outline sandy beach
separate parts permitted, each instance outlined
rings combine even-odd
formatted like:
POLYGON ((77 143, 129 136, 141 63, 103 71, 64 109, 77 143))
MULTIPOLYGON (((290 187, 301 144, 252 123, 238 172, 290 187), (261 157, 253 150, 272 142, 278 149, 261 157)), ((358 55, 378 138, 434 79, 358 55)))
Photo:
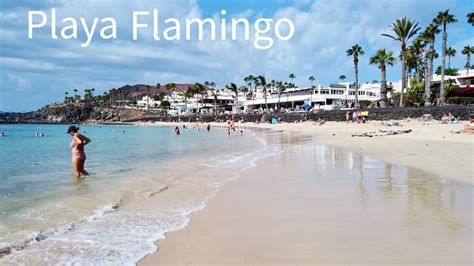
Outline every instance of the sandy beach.
MULTIPOLYGON (((414 120, 408 122, 404 121, 391 121, 399 123, 403 126, 390 127, 381 125, 382 121, 371 121, 363 124, 327 121, 323 126, 319 126, 312 122, 270 124, 266 123, 252 123, 236 124, 239 128, 258 129, 268 129, 314 136, 320 144, 326 144, 370 155, 387 162, 414 167, 446 178, 474 184, 474 167, 471 163, 474 159, 474 135, 459 133, 470 122, 462 121, 456 124, 442 124, 438 121, 422 122, 414 120), (374 133, 371 135, 383 135, 378 130, 391 131, 398 131, 411 129, 412 133, 385 136, 363 137, 355 137, 351 136, 366 133, 374 133)), ((157 122, 149 125, 174 126, 180 126, 184 123, 157 122)), ((225 123, 211 122, 211 127, 226 127, 225 123)))
MULTIPOLYGON (((238 127, 270 129, 280 131, 285 141, 282 156, 274 156, 258 161, 257 166, 243 172, 239 178, 224 186, 207 204, 206 208, 190 216, 190 223, 184 229, 166 234, 166 239, 158 242, 159 251, 146 257, 139 263, 143 265, 226 264, 302 264, 323 265, 327 264, 378 265, 397 264, 472 265, 472 199, 474 142, 472 135, 458 133, 468 122, 446 125, 433 121, 428 123, 399 121, 403 127, 387 127, 374 120, 364 124, 328 122, 320 127, 310 122, 277 125, 245 123, 238 127), (351 135, 369 132, 373 135, 383 134, 379 130, 409 130, 410 133, 386 136, 356 137, 351 135), (315 179, 310 173, 325 173, 315 179), (313 137, 305 144, 304 135, 313 137)), ((211 126, 224 126, 213 122, 211 126)))
POLYGON ((296 132, 315 136, 319 142, 352 150, 371 155, 381 160, 391 163, 410 166, 450 179, 461 181, 472 184, 474 183, 474 167, 472 163, 474 159, 474 136, 462 133, 455 133, 460 131, 469 123, 465 121, 455 124, 440 124, 438 120, 426 123, 417 121, 396 121, 403 125, 399 127, 389 127, 381 125, 379 121, 372 121, 364 124, 357 124, 341 122, 328 122, 322 126, 317 126, 312 123, 279 124, 275 125, 267 124, 253 124, 252 127, 265 128, 296 132), (380 135, 379 130, 406 130, 411 129, 412 133, 387 136, 361 137, 351 137, 355 134, 362 134, 366 132, 373 132, 380 135))

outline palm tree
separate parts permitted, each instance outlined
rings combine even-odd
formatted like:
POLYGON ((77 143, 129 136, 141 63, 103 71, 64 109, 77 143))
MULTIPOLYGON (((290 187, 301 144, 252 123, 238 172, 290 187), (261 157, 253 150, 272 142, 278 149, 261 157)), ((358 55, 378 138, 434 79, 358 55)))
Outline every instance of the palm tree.
POLYGON ((454 48, 450 47, 449 47, 446 52, 446 54, 448 57, 448 69, 452 68, 450 66, 450 61, 451 57, 454 57, 455 56, 457 51, 454 48))
POLYGON ((173 94, 176 88, 176 84, 174 83, 169 83, 165 85, 165 87, 167 91, 171 91, 171 95, 173 94))
MULTIPOLYGON (((407 67, 407 79, 409 80, 411 77, 412 70, 414 69, 416 70, 418 66, 418 53, 417 49, 419 48, 412 46, 410 46, 406 48, 405 59, 407 67)), ((400 54, 400 58, 401 60, 401 56, 400 54)))
POLYGON ((358 69, 359 55, 364 55, 365 53, 362 48, 357 44, 356 44, 351 47, 351 48, 347 50, 347 56, 353 56, 354 67, 355 73, 355 105, 358 109, 359 104, 358 103, 358 90, 359 86, 358 81, 358 69))
POLYGON ((95 88, 92 88, 91 90, 91 94, 93 101, 94 99, 95 88))
POLYGON ((146 93, 147 99, 146 109, 148 112, 149 108, 149 93, 151 89, 151 86, 150 85, 146 85, 145 89, 147 94, 146 93))
POLYGON ((296 77, 295 74, 291 73, 289 76, 290 80, 291 78, 291 83, 293 83, 293 81, 296 77))
POLYGON ((77 97, 77 94, 78 90, 76 89, 73 90, 74 92, 75 97, 77 97))
POLYGON ((403 94, 407 84, 406 79, 406 63, 405 56, 407 44, 412 37, 419 31, 418 23, 409 19, 405 17, 404 18, 396 20, 390 27, 394 34, 395 35, 383 34, 382 35, 393 39, 394 40, 399 42, 401 46, 402 68, 402 85, 400 99, 400 107, 404 106, 403 98, 403 94))
POLYGON ((311 76, 307 79, 310 81, 311 85, 312 88, 313 86, 313 82, 316 80, 314 76, 311 76))
POLYGON ((84 89, 84 101, 88 101, 89 99, 89 94, 90 90, 88 89, 84 89))
POLYGON ((112 105, 116 103, 116 101, 117 89, 115 88, 113 88, 110 90, 111 100, 110 104, 112 105))
POLYGON ((128 96, 130 91, 129 90, 125 90, 123 93, 124 97, 124 105, 128 105, 128 96))
POLYGON ((239 91, 235 83, 231 83, 228 85, 226 85, 226 89, 230 90, 231 91, 235 94, 236 101, 235 102, 235 110, 238 114, 238 95, 239 97, 238 93, 239 91))
POLYGON ((392 51, 388 51, 384 49, 380 49, 370 59, 370 64, 374 64, 378 66, 381 70, 381 89, 380 93, 381 95, 381 99, 380 103, 382 108, 386 107, 387 100, 386 79, 386 65, 387 65, 393 66, 395 62, 395 58, 393 57, 393 53, 392 51))
MULTIPOLYGON (((431 86, 431 80, 433 72, 433 60, 435 57, 436 52, 435 49, 435 37, 440 31, 437 24, 431 23, 421 34, 420 36, 425 42, 430 44, 430 49, 426 48, 425 51, 425 96, 427 100, 430 96, 431 86)), ((428 100, 424 102, 426 107, 430 104, 428 100)))
POLYGON ((211 92, 212 98, 213 96, 214 104, 214 112, 217 117, 217 105, 218 97, 218 93, 213 89, 211 92))
POLYGON ((240 93, 241 91, 244 95, 244 98, 247 99, 247 95, 249 92, 249 88, 246 86, 241 86, 239 87, 240 93))
POLYGON ((468 18, 467 22, 471 24, 473 27, 474 25, 474 12, 471 12, 467 14, 467 18, 468 18))
POLYGON ((135 93, 136 101, 138 101, 138 93, 140 88, 138 87, 135 88, 135 93))
POLYGON ((469 46, 465 46, 462 51, 462 54, 466 55, 467 59, 467 61, 465 66, 467 73, 465 74, 469 75, 470 63, 470 59, 471 53, 474 53, 474 47, 472 47, 468 45, 469 46))
MULTIPOLYGON (((256 79, 257 79, 257 84, 262 87, 263 87, 264 98, 265 104, 265 109, 268 110, 267 97, 267 85, 265 77, 263 75, 259 75, 256 79)), ((294 75, 292 73, 290 76, 290 79, 292 74, 294 79, 294 75)))
POLYGON ((445 71, 446 48, 447 42, 447 24, 457 23, 457 20, 454 15, 450 14, 449 13, 449 9, 447 9, 447 10, 439 12, 436 18, 434 18, 433 22, 439 25, 443 25, 443 36, 441 66, 441 76, 440 91, 440 95, 441 103, 444 104, 445 102, 444 81, 445 71))
POLYGON ((255 77, 252 75, 248 75, 248 76, 244 78, 244 80, 247 84, 250 90, 252 89, 252 83, 253 85, 255 81, 255 77))
POLYGON ((192 98, 192 94, 189 87, 188 90, 180 93, 179 95, 183 97, 184 98, 186 113, 188 112, 187 107, 187 101, 191 96, 192 98))
POLYGON ((422 61, 423 53, 425 49, 426 43, 419 35, 414 41, 412 46, 413 64, 415 71, 416 82, 419 83, 421 79, 421 71, 420 66, 422 66, 422 61))
POLYGON ((193 90, 197 97, 197 112, 200 113, 199 104, 199 96, 201 96, 202 104, 203 106, 203 96, 206 91, 206 90, 203 84, 196 82, 193 87, 194 88, 193 90))
POLYGON ((282 108, 281 107, 280 99, 281 95, 286 89, 286 87, 282 81, 276 81, 276 86, 278 94, 278 109, 282 108))
POLYGON ((341 82, 345 82, 344 81, 346 78, 346 76, 344 75, 340 75, 339 78, 341 81, 341 82))
POLYGON ((68 102, 68 94, 69 94, 66 90, 65 95, 65 100, 64 101, 65 103, 68 102))
POLYGON ((311 76, 307 79, 310 81, 311 85, 311 98, 310 100, 312 105, 312 97, 314 89, 313 82, 316 80, 314 76, 311 76))
POLYGON ((245 100, 247 100, 247 97, 250 90, 249 89, 247 86, 241 86, 240 85, 239 90, 243 95, 245 100))
POLYGON ((469 75, 469 70, 471 67, 471 54, 474 53, 474 46, 465 45, 461 53, 466 55, 466 71, 466 75, 469 75))

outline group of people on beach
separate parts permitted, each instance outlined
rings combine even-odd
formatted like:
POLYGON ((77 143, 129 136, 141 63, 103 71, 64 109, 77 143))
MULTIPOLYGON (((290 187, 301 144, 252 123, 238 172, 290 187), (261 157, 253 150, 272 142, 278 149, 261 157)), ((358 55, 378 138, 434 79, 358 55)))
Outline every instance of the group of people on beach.
MULTIPOLYGON (((233 119, 228 119, 226 123, 227 123, 226 130, 227 135, 230 136, 232 132, 236 132, 236 128, 235 123, 233 119)), ((195 128, 198 130, 196 131, 200 131, 200 126, 204 124, 204 122, 197 120, 195 123, 195 128)), ((177 125, 174 129, 176 137, 177 136, 181 135, 181 132, 179 127, 177 125)), ((208 122, 205 128, 206 128, 207 132, 210 132, 211 130, 211 124, 209 123, 208 122)), ((182 126, 182 130, 189 131, 189 127, 187 127, 184 123, 182 126)), ((243 130, 240 130, 240 135, 243 135, 243 130)))
POLYGON ((366 111, 363 112, 359 111, 353 111, 352 115, 352 119, 351 121, 350 113, 348 110, 345 115, 346 123, 350 123, 348 122, 352 121, 352 123, 365 123, 368 119, 368 112, 366 111))
MULTIPOLYGON (((178 137, 181 134, 180 131, 179 127, 177 125, 175 128, 175 133, 178 137)), ((206 127, 206 129, 209 133, 211 129, 211 126, 209 122, 206 127)), ((189 129, 184 123, 182 126, 183 130, 188 131, 189 131, 189 129)), ((196 123, 196 127, 199 132, 200 130, 199 124, 197 121, 196 123)))
POLYGON ((457 120, 450 112, 448 114, 444 113, 441 119, 441 122, 439 123, 444 124, 456 124, 458 122, 458 118, 457 120))

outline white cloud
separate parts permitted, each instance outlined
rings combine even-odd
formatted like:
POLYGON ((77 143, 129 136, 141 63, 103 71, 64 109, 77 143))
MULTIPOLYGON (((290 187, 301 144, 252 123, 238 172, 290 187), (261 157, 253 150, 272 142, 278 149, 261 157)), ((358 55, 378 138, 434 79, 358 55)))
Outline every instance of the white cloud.
MULTIPOLYGON (((309 85, 308 76, 313 75, 324 85, 338 80, 339 74, 345 74, 349 80, 353 79, 352 59, 346 56, 346 50, 357 42, 365 49, 366 55, 361 57, 360 72, 362 82, 380 78, 379 70, 374 66, 368 66, 368 59, 377 49, 386 48, 398 53, 398 43, 379 35, 389 31, 389 26, 395 19, 406 16, 420 21, 420 26, 426 26, 440 9, 451 7, 460 20, 464 20, 466 8, 454 0, 438 1, 422 0, 418 1, 404 0, 379 1, 375 0, 346 1, 342 0, 295 1, 293 7, 280 8, 273 13, 273 18, 290 18, 295 24, 296 29, 294 37, 286 42, 276 41, 273 48, 266 50, 258 50, 248 41, 240 39, 236 41, 181 41, 177 42, 155 41, 150 37, 151 30, 142 32, 143 36, 139 41, 131 41, 131 11, 159 9, 161 18, 175 17, 183 20, 188 17, 202 17, 203 12, 195 0, 159 1, 117 1, 113 0, 99 1, 71 1, 61 0, 58 7, 58 17, 72 16, 77 18, 84 17, 90 22, 93 18, 111 16, 116 19, 119 29, 119 39, 113 41, 93 40, 89 48, 80 48, 80 40, 51 40, 46 31, 33 40, 26 39, 26 9, 0 13, 0 18, 14 18, 15 23, 0 25, 2 40, 0 52, 0 68, 19 77, 19 72, 42 73, 41 81, 52 90, 61 91, 65 88, 90 87, 105 90, 125 84, 142 83, 192 82, 208 80, 215 80, 221 87, 230 82, 243 83, 242 78, 249 74, 264 74, 270 79, 288 80, 288 73, 295 73, 297 77, 295 81, 301 86, 309 85), (48 76, 56 82, 47 82, 48 76)), ((450 25, 448 43, 458 50, 458 54, 451 63, 464 65, 465 59, 460 53, 462 46, 473 43, 472 33, 457 25, 450 25)), ((245 17, 250 18, 260 17, 267 12, 251 8, 235 13, 228 9, 227 18, 245 17)), ((388 79, 399 79, 400 67, 396 65, 388 71, 388 79)), ((221 8, 211 11, 217 19, 221 8)), ((22 83, 27 87, 35 82, 28 83, 22 83)), ((441 43, 438 37, 437 46, 441 43)))
POLYGON ((20 76, 13 74, 7 74, 8 78, 15 83, 18 86, 13 89, 17 91, 21 91, 23 90, 29 86, 29 82, 24 78, 20 76))

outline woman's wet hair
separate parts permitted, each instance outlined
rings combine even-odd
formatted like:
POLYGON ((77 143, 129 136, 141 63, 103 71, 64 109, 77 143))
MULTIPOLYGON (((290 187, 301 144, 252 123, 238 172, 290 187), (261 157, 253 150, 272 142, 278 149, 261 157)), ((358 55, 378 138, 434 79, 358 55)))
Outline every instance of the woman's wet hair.
POLYGON ((74 126, 70 126, 67 131, 67 133, 73 132, 76 133, 79 131, 79 127, 74 126))

